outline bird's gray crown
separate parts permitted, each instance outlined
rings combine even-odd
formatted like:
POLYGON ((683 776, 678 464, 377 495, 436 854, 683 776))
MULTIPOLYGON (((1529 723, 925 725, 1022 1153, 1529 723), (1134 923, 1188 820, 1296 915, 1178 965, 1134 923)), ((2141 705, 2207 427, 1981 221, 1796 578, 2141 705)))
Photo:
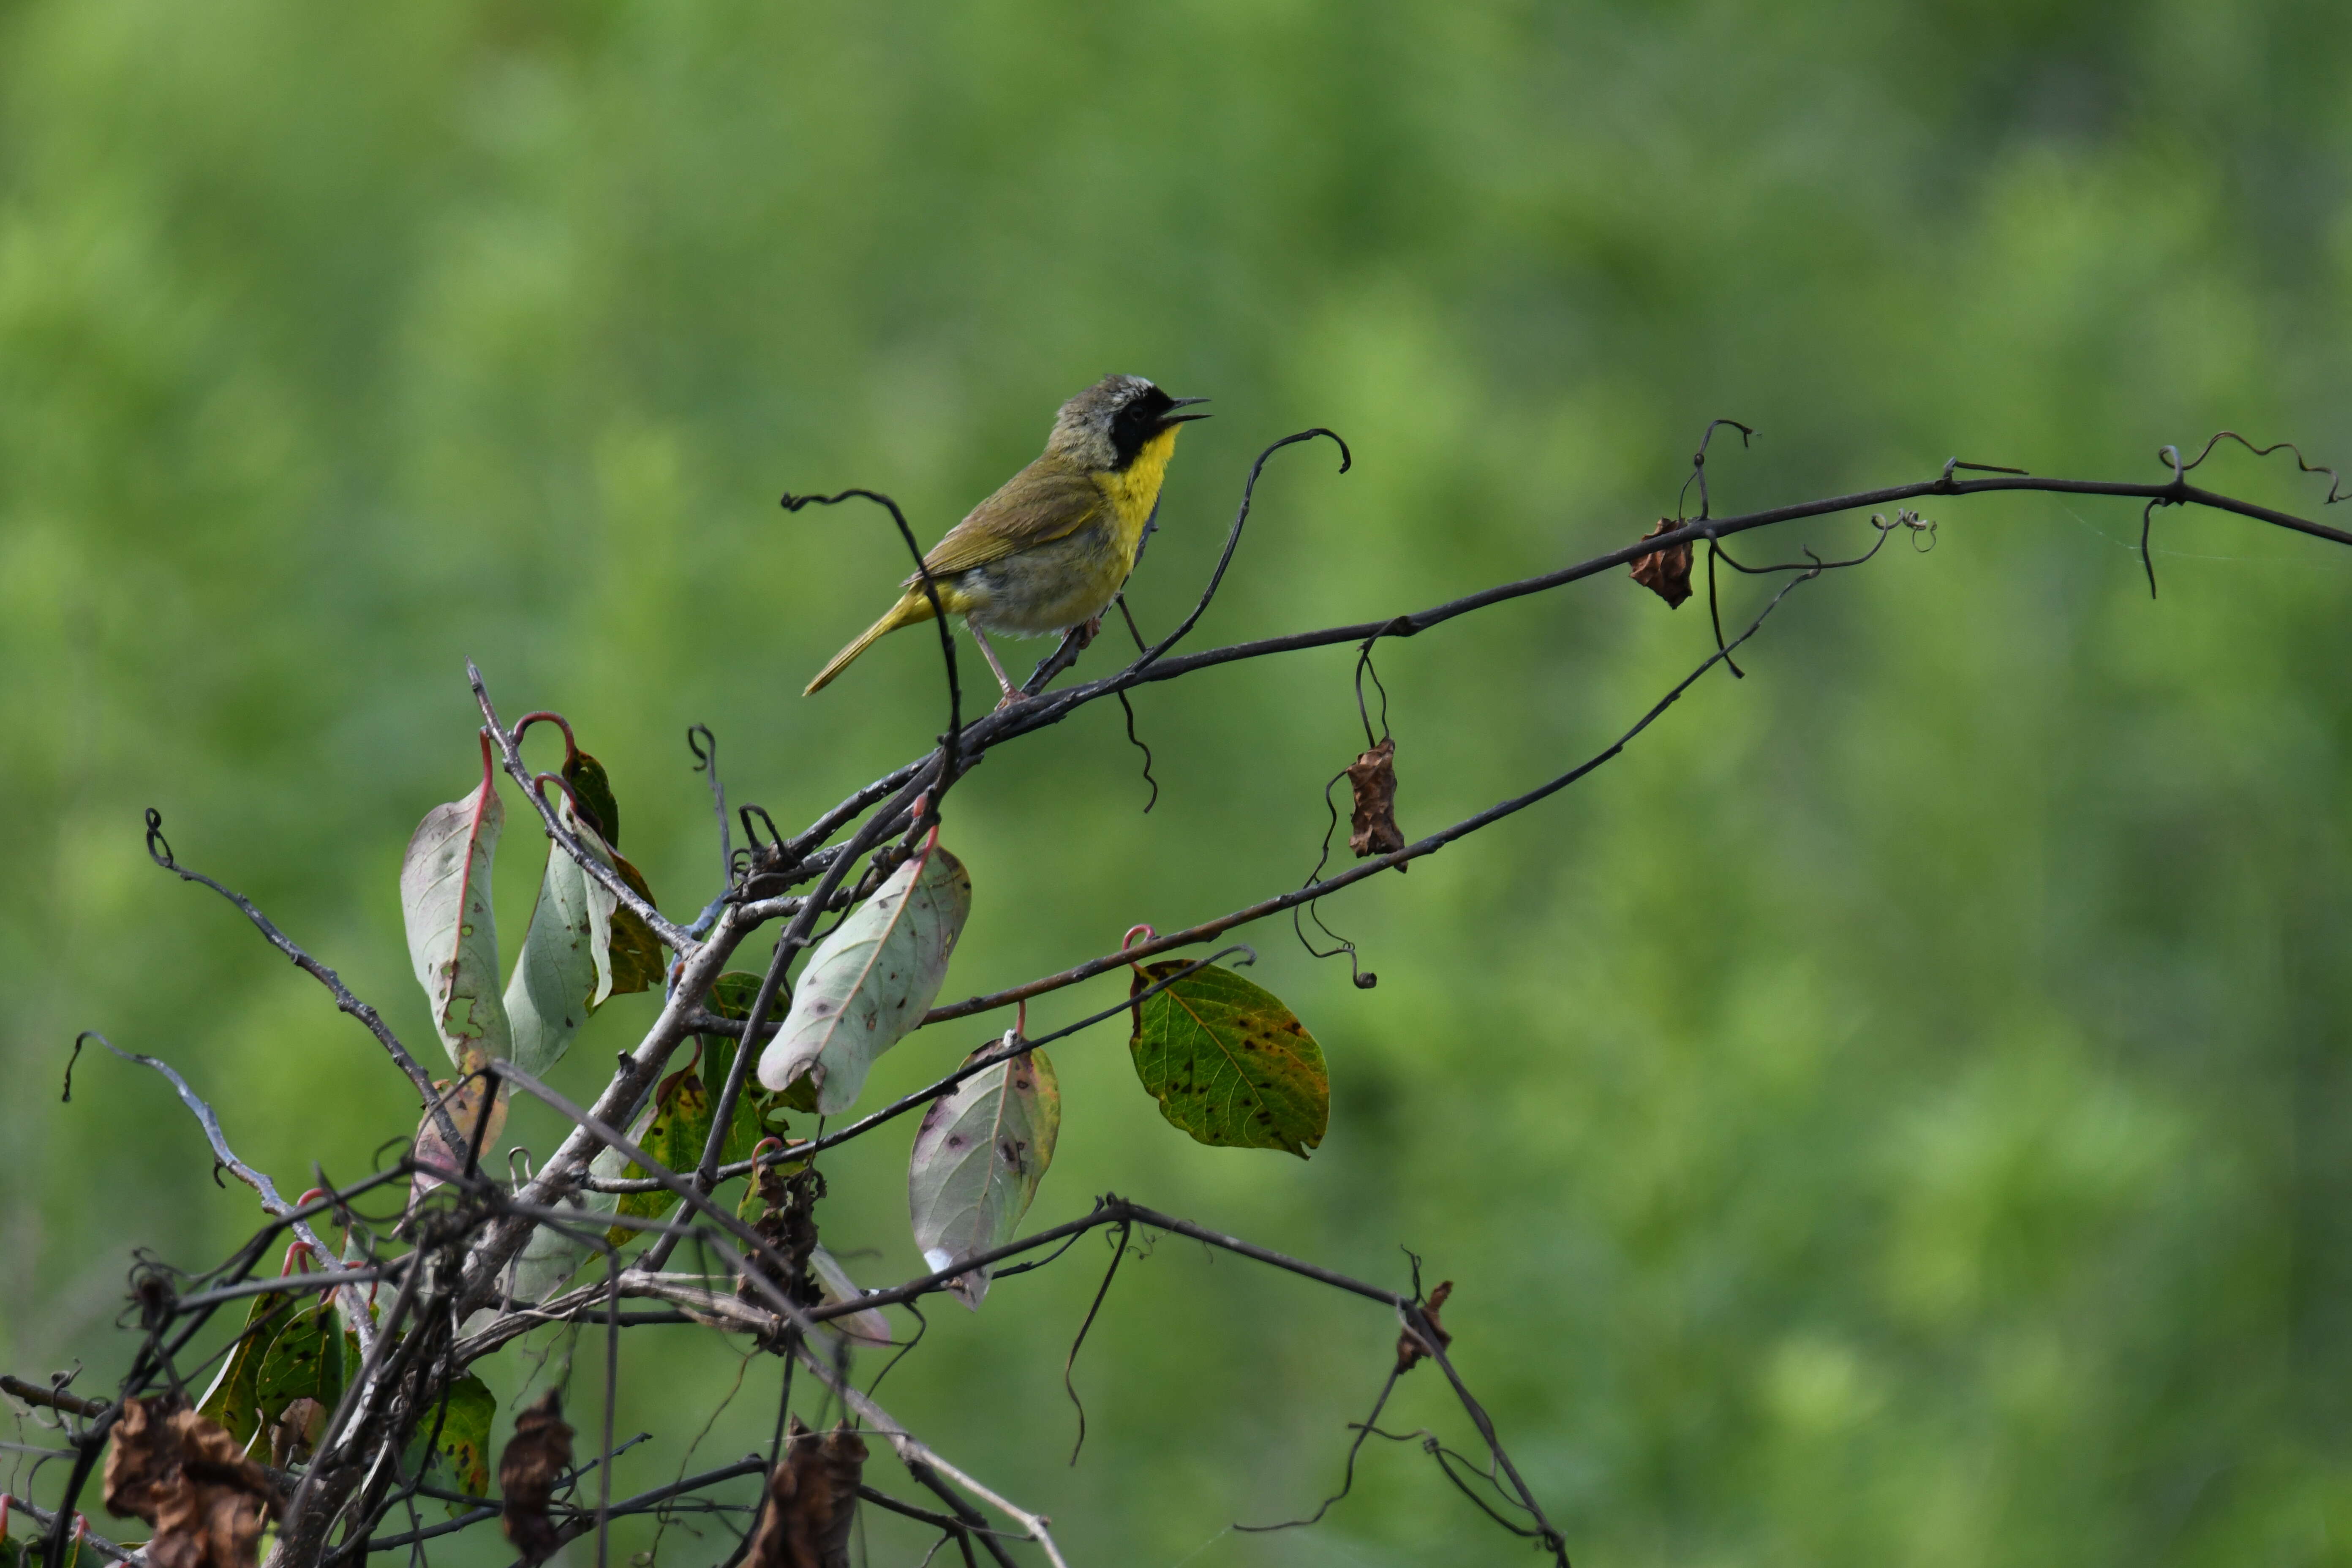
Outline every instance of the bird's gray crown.
POLYGON ((1161 417, 1176 402, 1147 378, 1114 373, 1066 401, 1059 410, 1047 448, 1094 470, 1108 470, 1125 468, 1143 443, 1163 427, 1161 417))

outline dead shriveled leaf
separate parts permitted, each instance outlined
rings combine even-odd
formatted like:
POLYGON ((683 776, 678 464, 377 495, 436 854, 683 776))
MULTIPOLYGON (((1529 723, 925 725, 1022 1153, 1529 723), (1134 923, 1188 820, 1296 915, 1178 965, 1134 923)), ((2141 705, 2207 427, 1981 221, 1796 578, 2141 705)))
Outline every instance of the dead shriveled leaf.
POLYGON ((254 1568, 258 1539, 279 1505, 261 1468, 244 1457, 239 1446, 223 1427, 169 1398, 149 1401, 129 1398, 114 1426, 104 1470, 104 1500, 110 1513, 144 1520, 155 1529, 145 1556, 155 1568, 254 1568))
MULTIPOLYGON (((1422 1306, 1422 1312, 1435 1338, 1439 1349, 1450 1347, 1452 1337, 1440 1321, 1439 1310, 1449 1297, 1453 1287, 1452 1280, 1444 1280, 1433 1289, 1422 1306)), ((1428 1353, 1418 1335, 1409 1328, 1400 1333, 1397 1346, 1398 1355, 1395 1371, 1399 1375, 1407 1372, 1428 1353)))
MULTIPOLYGON (((1210 965, 1135 1005, 1130 1048, 1138 1076, 1169 1121, 1205 1144, 1285 1150, 1304 1158, 1319 1143, 1327 1128, 1329 1093, 1328 1071, 1318 1044, 1278 997, 1224 968, 1210 965)), ((1181 960, 1140 966, 1131 984, 1131 997, 1187 967, 1181 960)))
MULTIPOLYGON (((753 1230, 782 1257, 787 1266, 781 1278, 772 1263, 757 1253, 743 1256, 744 1268, 767 1280, 796 1306, 816 1305, 823 1298, 823 1287, 810 1268, 818 1247, 818 1230, 813 1211, 827 1192, 824 1176, 807 1162, 762 1169, 753 1181, 761 1213, 751 1223, 753 1230)), ((737 1293, 742 1300, 764 1306, 769 1303, 748 1278, 738 1281, 737 1293)))
MULTIPOLYGON (((1670 547, 1636 557, 1630 564, 1630 573, 1634 581, 1658 595, 1673 609, 1691 596, 1690 580, 1694 555, 1688 541, 1670 547)), ((1683 521, 1662 518, 1654 528, 1643 536, 1646 541, 1684 526, 1683 521)))
POLYGON ((557 1528, 549 1518, 548 1506, 554 1486, 572 1461, 572 1430, 562 1418, 559 1391, 551 1388, 541 1401, 518 1414, 514 1433, 499 1460, 499 1478, 503 1504, 503 1530, 509 1542, 529 1563, 537 1563, 553 1552, 559 1544, 557 1528))
POLYGON ((316 1399, 307 1396, 289 1402, 272 1429, 270 1438, 271 1465, 280 1469, 307 1461, 324 1427, 330 1411, 316 1399))
POLYGON ((849 1568, 849 1546, 866 1448, 861 1438, 845 1424, 819 1437, 793 1416, 791 1420, 785 1455, 772 1467, 759 1523, 747 1551, 746 1568, 849 1568))
POLYGON ((1406 841, 1394 819, 1394 799, 1397 783, 1393 763, 1395 746, 1392 739, 1384 739, 1374 748, 1365 752, 1346 770, 1354 795, 1349 847, 1358 859, 1403 849, 1406 841))

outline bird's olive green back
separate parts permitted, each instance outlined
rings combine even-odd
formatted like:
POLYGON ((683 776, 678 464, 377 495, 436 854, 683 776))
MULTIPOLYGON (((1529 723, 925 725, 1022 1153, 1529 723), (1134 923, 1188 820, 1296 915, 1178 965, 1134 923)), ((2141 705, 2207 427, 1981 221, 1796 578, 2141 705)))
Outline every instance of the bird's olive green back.
POLYGON ((955 573, 993 562, 1015 552, 1068 536, 1101 514, 1107 501, 1092 473, 1049 453, 1030 463, 966 516, 926 555, 926 565, 935 574, 955 573))

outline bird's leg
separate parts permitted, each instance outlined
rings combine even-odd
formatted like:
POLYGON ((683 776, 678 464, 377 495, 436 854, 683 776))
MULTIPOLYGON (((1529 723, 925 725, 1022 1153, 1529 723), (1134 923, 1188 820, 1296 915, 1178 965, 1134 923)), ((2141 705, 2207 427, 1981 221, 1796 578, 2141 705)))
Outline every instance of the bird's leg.
POLYGON ((1003 693, 997 710, 1012 705, 1021 700, 1021 694, 1008 677, 995 652, 980 627, 967 621, 967 626, 1000 684, 1003 693))
POLYGON ((1102 616, 1098 614, 1087 620, 1079 629, 1078 648, 1083 649, 1089 646, 1100 631, 1102 624, 1102 616))

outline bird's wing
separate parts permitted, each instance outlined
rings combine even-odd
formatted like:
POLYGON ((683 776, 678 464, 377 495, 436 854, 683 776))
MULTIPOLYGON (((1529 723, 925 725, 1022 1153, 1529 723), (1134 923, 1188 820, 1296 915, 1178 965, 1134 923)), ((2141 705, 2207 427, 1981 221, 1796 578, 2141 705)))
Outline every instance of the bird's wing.
POLYGON ((1067 536, 1099 516, 1107 501, 1090 474, 1042 458, 1029 465, 976 507, 929 552, 924 562, 934 576, 961 572, 1067 536))

